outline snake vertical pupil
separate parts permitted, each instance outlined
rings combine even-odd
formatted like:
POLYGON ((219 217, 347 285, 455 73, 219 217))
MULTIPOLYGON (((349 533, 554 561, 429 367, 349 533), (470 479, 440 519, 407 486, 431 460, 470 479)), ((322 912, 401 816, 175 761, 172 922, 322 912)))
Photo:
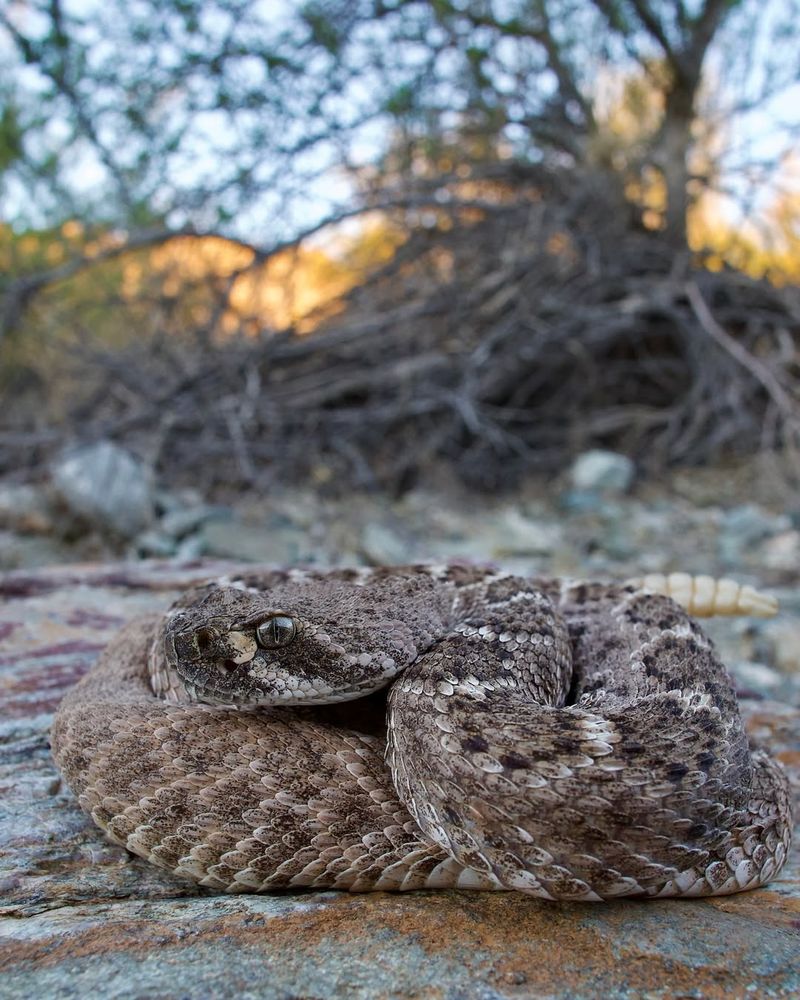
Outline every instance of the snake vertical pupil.
POLYGON ((258 641, 263 648, 278 648, 287 646, 294 639, 296 632, 296 625, 293 619, 287 615, 274 615, 259 625, 256 631, 258 641))

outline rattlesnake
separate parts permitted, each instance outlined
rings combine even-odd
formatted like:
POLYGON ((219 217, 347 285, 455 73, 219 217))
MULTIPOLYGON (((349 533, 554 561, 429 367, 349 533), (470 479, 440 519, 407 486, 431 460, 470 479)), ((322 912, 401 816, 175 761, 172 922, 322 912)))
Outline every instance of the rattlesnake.
POLYGON ((695 612, 770 612, 770 599, 730 583, 681 576, 608 584, 520 578, 484 569, 452 566, 257 573, 195 586, 164 615, 135 620, 106 648, 97 665, 63 700, 51 730, 54 758, 81 805, 113 841, 156 864, 218 890, 258 892, 297 887, 367 890, 459 887, 520 890, 547 899, 591 901, 623 896, 661 897, 725 894, 762 885, 778 872, 788 852, 791 825, 788 789, 781 767, 763 751, 749 749, 730 679, 698 624, 666 593, 674 593, 695 612))

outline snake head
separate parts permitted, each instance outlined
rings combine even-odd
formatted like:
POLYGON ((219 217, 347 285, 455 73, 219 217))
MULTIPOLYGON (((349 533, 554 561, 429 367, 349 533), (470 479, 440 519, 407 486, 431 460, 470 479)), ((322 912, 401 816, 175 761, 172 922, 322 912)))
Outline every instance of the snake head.
POLYGON ((202 702, 248 706, 287 704, 322 704, 359 698, 384 686, 417 655, 416 643, 407 625, 386 615, 387 608, 375 607, 375 620, 366 620, 357 596, 344 589, 338 594, 313 594, 305 588, 286 586, 281 593, 254 592, 220 585, 200 590, 193 599, 176 607, 165 623, 162 648, 168 665, 177 673, 190 695, 202 702))

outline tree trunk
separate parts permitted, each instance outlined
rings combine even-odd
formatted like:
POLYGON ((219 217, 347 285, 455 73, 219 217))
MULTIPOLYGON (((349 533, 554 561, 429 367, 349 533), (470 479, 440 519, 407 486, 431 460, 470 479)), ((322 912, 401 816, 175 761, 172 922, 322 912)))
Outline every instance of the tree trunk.
POLYGON ((655 161, 664 179, 666 199, 665 214, 665 237, 676 250, 684 250, 687 245, 687 215, 690 201, 688 189, 689 173, 689 153, 691 142, 691 127, 694 116, 693 101, 694 89, 690 92, 678 82, 666 95, 665 114, 656 148, 655 161))

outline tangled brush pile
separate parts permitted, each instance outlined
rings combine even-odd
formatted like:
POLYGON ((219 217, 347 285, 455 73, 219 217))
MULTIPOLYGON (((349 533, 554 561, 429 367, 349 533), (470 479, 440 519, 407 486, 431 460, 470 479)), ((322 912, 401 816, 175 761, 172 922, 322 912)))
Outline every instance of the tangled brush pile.
MULTIPOLYGON (((348 295, 344 310, 307 336, 289 332, 206 343, 178 364, 176 347, 154 352, 151 341, 113 358, 98 394, 74 408, 66 424, 75 436, 109 436, 151 455, 158 472, 205 487, 299 480, 311 474, 334 489, 381 486, 399 490, 432 465, 446 461, 472 486, 494 490, 511 486, 523 472, 557 469, 578 450, 591 446, 613 447, 634 456, 645 470, 774 448, 800 467, 800 299, 795 288, 781 290, 728 269, 714 273, 686 255, 676 256, 656 233, 643 231, 593 189, 550 180, 550 188, 520 184, 511 196, 469 208, 452 203, 429 226, 417 225, 391 262, 348 295)), ((41 459, 63 436, 50 434, 38 442, 7 435, 0 439, 0 467, 41 459)))

